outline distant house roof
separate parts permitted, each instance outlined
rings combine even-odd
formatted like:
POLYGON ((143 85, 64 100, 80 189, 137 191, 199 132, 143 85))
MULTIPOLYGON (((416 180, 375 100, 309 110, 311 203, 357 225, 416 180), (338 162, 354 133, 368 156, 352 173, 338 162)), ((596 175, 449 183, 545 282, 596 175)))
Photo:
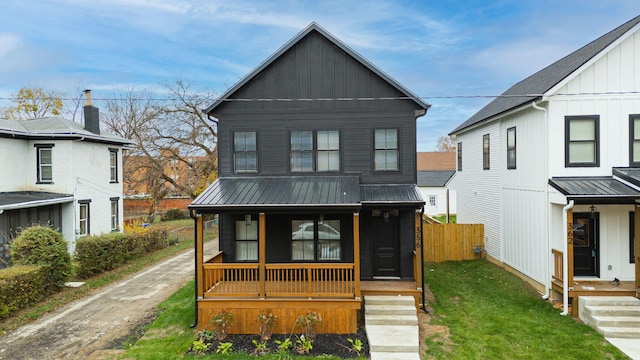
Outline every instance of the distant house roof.
POLYGON ((46 192, 22 191, 15 192, 0 192, 0 210, 11 210, 16 209, 36 207, 57 204, 70 202, 74 201, 73 195, 67 194, 52 193, 46 192))
POLYGON ((411 205, 424 203, 415 185, 359 185, 359 178, 355 176, 295 176, 277 177, 258 176, 254 177, 231 177, 218 179, 191 203, 189 209, 214 211, 227 210, 243 210, 259 208, 263 209, 296 210, 307 207, 317 210, 322 208, 329 209, 348 209, 355 210, 361 208, 362 203, 376 204, 395 203, 403 203, 411 205))
POLYGON ((436 171, 445 170, 456 170, 456 152, 418 152, 417 155, 417 171, 438 170, 436 171))
POLYGON ((340 49, 351 56, 374 73, 379 76, 423 109, 429 109, 431 105, 427 104, 391 77, 375 66, 348 46, 332 35, 313 21, 310 25, 299 33, 292 39, 284 45, 247 75, 229 89, 217 99, 214 103, 204 110, 205 113, 210 113, 221 104, 230 98, 233 94, 261 72, 292 47, 310 33, 314 31, 320 34, 340 49))
POLYGON ((80 139, 89 141, 113 144, 124 145, 132 144, 132 141, 112 134, 96 134, 85 129, 81 124, 59 117, 47 117, 45 118, 22 120, 0 120, 0 137, 8 138, 27 139, 50 139, 71 140, 80 139))
POLYGON ((529 103, 535 99, 540 99, 543 94, 552 88, 606 48, 640 22, 640 15, 629 21, 552 64, 514 85, 475 114, 452 131, 451 135, 457 133, 469 127, 525 104, 529 103))
POLYGON ((640 192, 632 187, 610 176, 600 176, 598 177, 554 177, 549 180, 549 184, 569 199, 581 204, 596 203, 614 204, 629 203, 634 203, 635 199, 640 199, 640 192))
POLYGON ((455 170, 442 170, 440 171, 418 171, 417 176, 417 185, 423 187, 444 187, 451 178, 456 172, 455 170))

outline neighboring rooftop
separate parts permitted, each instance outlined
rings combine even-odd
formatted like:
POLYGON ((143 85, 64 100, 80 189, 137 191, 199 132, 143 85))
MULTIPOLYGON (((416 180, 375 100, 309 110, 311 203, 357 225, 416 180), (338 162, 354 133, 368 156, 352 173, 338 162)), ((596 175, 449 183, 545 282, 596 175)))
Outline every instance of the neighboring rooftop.
POLYGON ((417 185, 423 187, 444 187, 451 178, 456 172, 455 170, 441 170, 439 171, 418 171, 417 176, 417 185))
POLYGON ((0 137, 24 139, 81 139, 89 141, 119 144, 123 145, 132 143, 131 141, 112 134, 96 134, 85 129, 81 124, 59 117, 48 117, 44 118, 23 120, 8 120, 4 119, 0 120, 0 137))
POLYGON ((452 170, 456 169, 456 152, 417 152, 417 171, 429 171, 452 170))

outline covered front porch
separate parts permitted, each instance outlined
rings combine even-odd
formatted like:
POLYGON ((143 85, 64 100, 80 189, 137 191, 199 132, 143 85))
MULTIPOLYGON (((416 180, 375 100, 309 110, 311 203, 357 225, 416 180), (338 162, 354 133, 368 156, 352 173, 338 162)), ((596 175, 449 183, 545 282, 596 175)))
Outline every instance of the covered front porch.
POLYGON ((638 296, 640 287, 640 191, 626 181, 622 181, 617 177, 615 168, 613 177, 587 177, 553 178, 548 183, 563 195, 563 200, 558 202, 554 211, 552 205, 552 241, 551 254, 552 258, 551 289, 556 298, 561 298, 566 312, 570 303, 572 315, 577 316, 580 296, 638 296), (560 215, 564 221, 558 222, 560 215))

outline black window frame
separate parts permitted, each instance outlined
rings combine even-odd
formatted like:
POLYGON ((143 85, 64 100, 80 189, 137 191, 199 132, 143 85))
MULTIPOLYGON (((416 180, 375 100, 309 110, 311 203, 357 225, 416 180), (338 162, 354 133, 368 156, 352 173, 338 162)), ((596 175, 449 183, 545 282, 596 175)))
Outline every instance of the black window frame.
POLYGON ((634 211, 630 211, 629 214, 629 257, 630 255, 629 262, 631 263, 635 263, 634 248, 634 237, 635 231, 634 227, 635 223, 635 215, 634 211))
POLYGON ((375 172, 400 172, 400 132, 399 128, 377 128, 373 130, 373 168, 375 172), (395 147, 388 147, 386 139, 388 131, 395 131, 396 138, 396 142, 395 147), (379 152, 384 152, 385 156, 385 168, 377 168, 376 155, 379 152), (388 155, 390 151, 395 151, 396 163, 396 168, 390 168, 387 166, 388 162, 388 155), (385 144, 377 144, 376 139, 376 133, 379 131, 385 131, 385 144))
POLYGON ((90 219, 91 219, 90 212, 90 206, 91 200, 89 199, 87 200, 78 200, 78 236, 87 236, 91 234, 90 227, 91 222, 90 219), (82 213, 81 208, 86 205, 86 214, 85 225, 86 231, 83 233, 81 229, 82 218, 81 217, 82 213))
POLYGON ((482 142, 483 160, 483 170, 490 170, 490 134, 485 134, 484 133, 482 142))
POLYGON ((236 217, 233 222, 234 240, 234 258, 236 262, 243 262, 254 263, 259 261, 259 218, 251 214, 246 214, 242 217, 236 217), (239 259, 238 256, 239 255, 238 246, 241 243, 245 244, 248 243, 254 243, 256 247, 255 259, 239 259), (251 226, 255 225, 256 229, 255 239, 239 239, 238 228, 238 223, 242 222, 245 223, 245 227, 249 221, 251 226))
POLYGON ((600 136, 599 125, 600 115, 581 115, 579 116, 565 116, 565 167, 599 167, 600 163, 600 136), (571 141, 570 126, 571 122, 579 120, 593 120, 594 124, 594 140, 577 140, 571 141), (594 162, 583 162, 571 161, 570 156, 570 145, 573 143, 585 143, 588 142, 593 142, 594 146, 594 162))
POLYGON ((514 126, 507 129, 507 133, 506 140, 507 150, 506 159, 507 165, 507 169, 516 169, 517 161, 517 136, 516 127, 514 126), (509 144, 509 140, 511 131, 513 135, 513 144, 511 147, 509 144), (513 154, 513 156, 509 155, 513 154))
POLYGON ((55 144, 48 143, 46 144, 33 144, 36 149, 36 184, 53 184, 53 149, 55 146, 55 144), (42 168, 43 164, 41 163, 42 159, 41 151, 46 150, 50 151, 50 163, 45 165, 49 167, 51 175, 49 179, 43 179, 42 168))
POLYGON ((326 130, 324 129, 314 131, 313 137, 314 141, 315 161, 315 171, 324 173, 337 172, 341 172, 341 147, 341 138, 342 138, 340 130, 336 130, 330 129, 326 130), (319 133, 337 133, 338 139, 338 149, 320 149, 319 146, 318 137, 319 133), (338 154, 338 165, 337 169, 320 170, 319 167, 320 162, 319 157, 321 153, 325 153, 329 154, 336 153, 338 154))
POLYGON ((640 167, 640 158, 634 160, 634 145, 638 145, 640 148, 640 137, 635 139, 635 122, 636 120, 640 122, 640 114, 630 114, 629 117, 629 167, 640 167))
POLYGON ((258 139, 256 131, 237 131, 233 133, 233 161, 234 173, 257 173, 259 170, 258 163, 259 165, 258 156, 258 139), (240 134, 245 134, 244 139, 247 140, 246 134, 252 134, 254 142, 254 150, 246 150, 246 140, 245 143, 245 149, 239 149, 236 145, 236 136, 240 134), (248 166, 247 155, 254 154, 255 164, 255 170, 248 170, 248 166), (238 160, 239 155, 244 155, 244 169, 239 169, 238 163, 239 159, 238 160))
POLYGON ((289 226, 292 228, 290 232, 292 235, 290 239, 290 262, 317 263, 338 263, 343 261, 345 248, 344 241, 342 234, 343 223, 342 219, 331 217, 325 218, 312 215, 301 215, 289 219, 289 226), (341 237, 336 241, 340 244, 339 255, 339 259, 320 259, 320 253, 319 255, 321 241, 335 241, 335 239, 320 239, 319 232, 319 225, 323 225, 324 221, 338 221, 340 229, 337 230, 341 237), (293 246, 294 242, 299 241, 301 242, 313 240, 313 259, 294 259, 293 252, 293 246), (313 239, 292 239, 296 229, 293 228, 293 221, 302 221, 302 225, 306 223, 305 221, 313 223, 314 234, 313 235, 313 239))
POLYGON ((457 171, 462 171, 462 142, 458 142, 457 145, 457 171))
POLYGON ((116 232, 120 230, 119 225, 120 214, 119 207, 119 202, 120 198, 118 197, 111 197, 110 200, 110 224, 111 230, 112 232, 116 232), (115 206, 115 213, 114 210, 114 204, 115 206))
POLYGON ((110 183, 118 183, 119 172, 118 159, 118 149, 113 148, 109 148, 109 159, 110 179, 110 183), (112 162, 113 159, 113 164, 112 162))
POLYGON ((291 173, 310 173, 315 172, 315 149, 314 130, 291 130, 289 133, 289 169, 291 173), (295 133, 305 134, 303 133, 310 134, 311 143, 310 144, 310 149, 298 149, 294 150, 294 135, 295 133), (310 169, 306 169, 304 166, 304 160, 307 156, 310 157, 311 163, 310 169), (296 157, 296 165, 299 160, 300 162, 300 168, 296 167, 294 168, 294 154, 301 155, 298 157, 296 157))

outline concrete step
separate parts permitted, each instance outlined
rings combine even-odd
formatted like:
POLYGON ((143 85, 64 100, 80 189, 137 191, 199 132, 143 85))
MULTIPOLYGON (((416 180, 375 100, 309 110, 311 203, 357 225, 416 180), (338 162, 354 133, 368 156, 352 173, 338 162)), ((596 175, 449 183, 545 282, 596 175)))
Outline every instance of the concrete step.
POLYGON ((400 305, 415 306, 415 301, 414 297, 410 296, 397 296, 375 295, 364 296, 366 306, 367 305, 400 305))
POLYGON ((618 305, 614 306, 600 305, 584 305, 583 312, 585 315, 589 315, 593 317, 598 316, 640 316, 640 306, 632 305, 618 305))
POLYGON ((418 325, 418 320, 416 314, 408 315, 378 315, 370 314, 365 317, 365 324, 368 325, 418 325))
POLYGON ((419 353, 418 325, 413 326, 403 325, 398 326, 390 325, 367 325, 365 328, 370 349, 370 353, 374 352, 397 353, 419 353))
POLYGON ((371 315, 411 315, 416 316, 416 309, 414 305, 367 305, 365 302, 365 317, 371 315))
POLYGON ((636 327, 640 328, 640 317, 632 316, 591 316, 588 323, 600 327, 636 327))
POLYGON ((628 296, 581 296, 579 299, 579 303, 582 304, 596 306, 606 305, 613 306, 640 306, 640 299, 628 296))
POLYGON ((597 327, 596 330, 606 338, 634 338, 640 339, 640 328, 632 327, 597 327))
POLYGON ((373 360, 420 360, 420 357, 418 353, 403 353, 381 352, 370 352, 370 359, 373 360))

